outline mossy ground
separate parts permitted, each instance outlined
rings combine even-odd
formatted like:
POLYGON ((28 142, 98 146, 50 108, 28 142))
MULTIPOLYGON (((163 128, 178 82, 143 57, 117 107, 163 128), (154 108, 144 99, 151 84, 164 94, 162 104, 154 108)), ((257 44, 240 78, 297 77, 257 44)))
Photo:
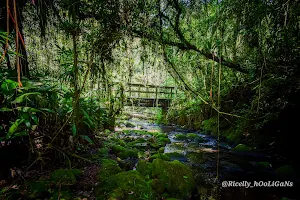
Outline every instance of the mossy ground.
MULTIPOLYGON (((127 131, 118 135, 118 138, 127 137, 127 141, 124 145, 115 137, 106 141, 106 148, 109 148, 110 156, 114 160, 104 158, 101 162, 101 169, 99 173, 99 185, 95 192, 98 199, 154 199, 163 197, 168 198, 188 199, 192 194, 195 188, 195 184, 192 173, 188 167, 178 161, 169 162, 173 154, 164 154, 164 148, 166 144, 171 143, 166 133, 140 131, 127 131), (139 159, 135 170, 122 167, 127 160, 134 157, 139 159)), ((189 137, 193 139, 198 138, 190 133, 189 137)), ((98 153, 103 152, 103 150, 98 153)))

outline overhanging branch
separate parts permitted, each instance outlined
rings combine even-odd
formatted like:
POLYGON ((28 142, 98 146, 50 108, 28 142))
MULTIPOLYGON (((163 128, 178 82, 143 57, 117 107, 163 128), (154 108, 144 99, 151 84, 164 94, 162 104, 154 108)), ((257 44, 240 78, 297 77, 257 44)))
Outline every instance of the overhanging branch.
POLYGON ((174 46, 182 50, 187 50, 185 51, 192 50, 193 50, 199 53, 205 57, 205 58, 216 61, 217 62, 221 62, 221 64, 242 73, 248 73, 248 71, 240 66, 241 65, 232 62, 226 61, 223 57, 214 55, 213 53, 205 51, 196 47, 196 46, 186 41, 185 43, 179 42, 175 42, 162 39, 160 39, 160 38, 141 31, 135 30, 131 31, 135 34, 137 35, 135 36, 146 38, 149 40, 155 41, 161 43, 159 44, 165 45, 174 46))

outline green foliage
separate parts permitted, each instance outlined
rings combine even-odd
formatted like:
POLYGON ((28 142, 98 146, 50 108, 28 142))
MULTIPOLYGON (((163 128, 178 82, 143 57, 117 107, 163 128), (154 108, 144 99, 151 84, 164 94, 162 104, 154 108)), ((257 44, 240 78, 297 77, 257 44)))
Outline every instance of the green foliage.
POLYGON ((212 134, 213 135, 217 135, 218 131, 218 127, 217 120, 216 118, 211 118, 207 120, 204 120, 202 123, 203 130, 204 130, 212 134))

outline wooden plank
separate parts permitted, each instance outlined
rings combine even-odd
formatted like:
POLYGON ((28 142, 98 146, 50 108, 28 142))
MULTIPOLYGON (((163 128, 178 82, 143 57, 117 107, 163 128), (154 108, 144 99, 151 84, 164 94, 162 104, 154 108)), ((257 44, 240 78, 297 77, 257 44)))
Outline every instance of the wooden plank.
POLYGON ((170 86, 163 86, 149 85, 140 84, 132 83, 128 83, 129 86, 144 87, 154 88, 159 87, 157 88, 162 88, 169 89, 174 88, 176 87, 170 86))
POLYGON ((134 90, 128 90, 124 92, 129 92, 134 93, 132 92, 141 93, 147 93, 152 94, 150 93, 157 94, 155 93, 166 94, 172 94, 170 92, 166 92, 162 91, 158 92, 154 91, 148 91, 134 90))

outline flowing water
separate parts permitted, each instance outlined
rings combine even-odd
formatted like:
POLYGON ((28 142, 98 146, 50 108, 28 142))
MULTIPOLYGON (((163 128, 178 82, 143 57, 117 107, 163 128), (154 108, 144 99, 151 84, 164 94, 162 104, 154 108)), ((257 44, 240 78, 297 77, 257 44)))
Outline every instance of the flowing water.
MULTIPOLYGON (((218 148, 217 138, 200 132, 184 129, 176 125, 168 126, 162 126, 143 119, 131 118, 124 123, 130 124, 131 128, 126 128, 124 124, 122 129, 137 130, 144 130, 152 132, 158 132, 167 133, 171 143, 165 146, 164 153, 168 153, 172 160, 178 160, 188 165, 193 169, 196 182, 201 190, 209 193, 213 186, 221 185, 222 181, 249 181, 253 183, 256 181, 293 181, 293 187, 283 188, 262 188, 256 187, 252 188, 238 187, 220 187, 218 192, 221 196, 221 199, 281 199, 277 197, 286 196, 297 199, 297 188, 300 180, 293 176, 287 177, 283 177, 277 174, 274 169, 290 163, 281 158, 276 158, 263 154, 258 151, 252 152, 237 152, 232 150, 233 146, 221 140, 218 148), (219 173, 219 178, 216 180, 217 170, 219 173), (261 166, 264 162, 264 167, 261 166)), ((131 137, 142 137, 137 134, 132 133, 131 137)))

